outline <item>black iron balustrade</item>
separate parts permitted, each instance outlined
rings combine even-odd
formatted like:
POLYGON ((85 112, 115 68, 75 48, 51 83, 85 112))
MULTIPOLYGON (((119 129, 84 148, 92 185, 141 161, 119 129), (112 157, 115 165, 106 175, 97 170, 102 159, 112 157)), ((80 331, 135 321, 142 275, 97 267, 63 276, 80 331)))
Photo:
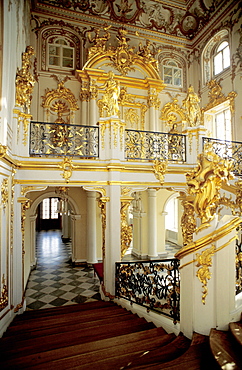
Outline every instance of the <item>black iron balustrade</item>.
POLYGON ((207 143, 211 145, 214 152, 221 157, 225 159, 229 159, 233 160, 233 169, 234 174, 238 176, 242 176, 242 142, 230 141, 223 140, 211 138, 203 137, 203 149, 207 143))
POLYGON ((236 290, 236 295, 242 292, 242 243, 237 240, 236 241, 236 285, 235 292, 236 290))
POLYGON ((179 260, 173 258, 173 259, 146 261, 118 262, 116 264, 115 295, 119 298, 123 298, 131 302, 146 307, 148 311, 152 310, 173 318, 175 324, 180 318, 180 287, 179 260))
POLYGON ((30 126, 30 156, 67 156, 76 157, 74 156, 83 157, 99 157, 99 128, 95 126, 88 126, 69 124, 37 122, 31 121, 30 126))
POLYGON ((146 131, 129 130, 125 130, 125 159, 142 160, 155 160, 157 159, 162 161, 177 162, 186 162, 186 135, 166 133, 146 131))

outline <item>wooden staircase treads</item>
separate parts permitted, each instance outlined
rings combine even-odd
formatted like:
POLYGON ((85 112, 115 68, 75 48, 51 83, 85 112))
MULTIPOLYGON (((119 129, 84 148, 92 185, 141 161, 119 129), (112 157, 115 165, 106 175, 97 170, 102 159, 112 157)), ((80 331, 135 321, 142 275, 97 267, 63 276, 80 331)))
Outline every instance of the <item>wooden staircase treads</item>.
POLYGON ((88 311, 84 313, 80 312, 79 314, 75 312, 62 315, 55 316, 44 318, 25 320, 22 322, 19 321, 16 325, 12 326, 10 325, 8 329, 8 335, 11 333, 15 333, 18 331, 26 331, 28 330, 33 331, 33 330, 47 327, 65 325, 72 322, 77 320, 81 322, 96 320, 99 318, 104 318, 112 316, 116 316, 127 311, 123 308, 115 307, 116 308, 110 307, 104 307, 106 308, 99 309, 97 313, 94 309, 94 311, 88 311))
POLYGON ((241 350, 236 353, 236 341, 232 342, 233 338, 230 332, 227 332, 214 329, 211 329, 209 338, 210 348, 215 359, 221 368, 230 368, 234 370, 242 370, 242 361, 241 350))
POLYGON ((115 347, 128 343, 137 345, 140 341, 147 340, 157 337, 161 338, 167 334, 162 327, 143 331, 132 333, 111 338, 80 344, 63 348, 59 348, 40 353, 28 355, 22 357, 20 352, 20 357, 16 358, 11 358, 5 362, 5 366, 14 368, 17 364, 17 369, 23 369, 41 364, 68 357, 84 354, 101 350, 112 347, 113 351, 117 351, 115 347))
MULTIPOLYGON (((241 346, 242 346, 242 322, 231 322, 229 325, 230 330, 233 336, 239 344, 241 346)), ((241 347, 241 352, 242 352, 242 348, 241 347)))
POLYGON ((31 318, 37 318, 49 316, 55 316, 59 314, 62 315, 68 313, 94 310, 107 307, 120 307, 115 304, 115 303, 108 301, 98 301, 84 303, 63 306, 34 310, 25 311, 21 314, 16 316, 13 321, 24 320, 28 320, 31 318))
POLYGON ((117 316, 111 316, 108 318, 101 319, 96 317, 96 320, 85 322, 76 322, 71 325, 66 324, 59 326, 51 326, 50 328, 38 329, 31 331, 22 331, 24 332, 19 331, 16 333, 11 331, 11 335, 6 336, 0 340, 0 346, 2 342, 5 346, 7 343, 11 344, 14 340, 14 342, 26 340, 50 335, 55 334, 65 334, 72 331, 80 329, 86 329, 95 330, 96 325, 100 327, 111 323, 118 324, 124 321, 129 321, 131 326, 133 322, 138 317, 134 315, 127 312, 123 312, 117 316))
MULTIPOLYGON (((124 357, 128 359, 136 354, 141 354, 143 351, 159 349, 171 342, 175 339, 175 334, 168 334, 160 337, 139 340, 138 344, 133 342, 134 343, 127 342, 121 345, 114 347, 106 348, 102 350, 94 351, 83 354, 78 355, 59 359, 55 361, 49 362, 44 364, 46 369, 50 368, 55 369, 68 370, 71 368, 77 367, 81 364, 83 366, 86 364, 88 367, 91 362, 96 369, 96 364, 98 364, 100 360, 110 362, 113 357, 120 358, 124 361, 124 357)), ((43 364, 37 366, 35 365, 34 369, 39 370, 43 369, 43 364)), ((107 368, 106 364, 104 368, 107 368)))
POLYGON ((129 321, 122 323, 119 325, 109 324, 105 326, 100 327, 96 327, 96 330, 84 329, 85 330, 80 329, 69 333, 65 335, 56 334, 18 342, 13 341, 10 349, 6 348, 10 346, 2 348, 4 358, 14 357, 18 357, 19 355, 43 352, 52 349, 78 344, 90 342, 98 338, 100 340, 130 333, 149 329, 154 328, 154 323, 148 323, 143 319, 138 319, 131 326, 129 321))
POLYGON ((127 355, 118 356, 107 359, 96 361, 95 363, 91 363, 83 365, 81 363, 75 367, 71 367, 68 369, 91 370, 95 367, 99 370, 130 369, 136 366, 145 365, 148 370, 150 364, 158 362, 160 363, 169 361, 181 355, 188 349, 191 342, 185 336, 179 335, 170 343, 157 349, 145 351, 139 351, 137 342, 137 351, 127 355))

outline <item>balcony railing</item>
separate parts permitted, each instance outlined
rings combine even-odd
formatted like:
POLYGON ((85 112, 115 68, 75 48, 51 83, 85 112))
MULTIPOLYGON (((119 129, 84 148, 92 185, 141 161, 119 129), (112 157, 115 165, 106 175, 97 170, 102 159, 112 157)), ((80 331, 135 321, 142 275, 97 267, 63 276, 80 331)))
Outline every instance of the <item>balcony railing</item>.
POLYGON ((167 260, 148 261, 116 262, 116 297, 125 299, 142 306, 146 307, 148 311, 151 310, 161 313, 172 318, 175 324, 179 320, 180 314, 180 285, 179 260, 175 259, 165 259, 167 260))
POLYGON ((125 130, 125 159, 136 160, 153 160, 158 159, 162 161, 177 162, 186 162, 186 135, 155 132, 147 131, 125 130))
POLYGON ((212 148, 215 153, 221 157, 225 159, 229 159, 233 160, 233 170, 234 174, 238 176, 242 176, 242 144, 241 142, 231 141, 222 140, 211 138, 204 137, 203 140, 203 147, 208 143, 212 144, 212 148))
POLYGON ((242 243, 237 240, 236 243, 236 286, 235 291, 236 289, 236 295, 242 292, 242 243))
POLYGON ((84 126, 68 124, 49 123, 41 122, 34 122, 32 121, 30 125, 30 156, 67 156, 76 157, 74 156, 83 157, 99 157, 99 128, 92 126, 84 126))

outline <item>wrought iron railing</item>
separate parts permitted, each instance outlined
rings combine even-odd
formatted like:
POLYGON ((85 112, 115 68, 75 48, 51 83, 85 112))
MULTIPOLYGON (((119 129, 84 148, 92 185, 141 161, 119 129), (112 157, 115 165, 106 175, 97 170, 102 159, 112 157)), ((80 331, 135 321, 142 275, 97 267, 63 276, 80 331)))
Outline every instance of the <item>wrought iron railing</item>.
POLYGON ((236 243, 236 285, 235 292, 236 290, 236 295, 242 292, 242 243, 237 240, 236 243))
POLYGON ((32 121, 30 125, 30 156, 62 156, 95 157, 99 157, 99 128, 95 126, 85 126, 69 124, 48 123, 42 122, 36 122, 32 121))
POLYGON ((145 261, 119 262, 116 263, 116 283, 115 290, 116 297, 125 299, 142 306, 146 307, 148 311, 152 310, 173 318, 174 324, 180 319, 180 285, 179 260, 175 259, 165 259, 167 260, 145 261))
POLYGON ((125 130, 125 155, 126 159, 141 160, 153 160, 158 159, 162 161, 177 162, 186 162, 186 135, 155 132, 147 131, 125 130))
POLYGON ((230 141, 222 140, 211 138, 204 137, 203 140, 203 148, 206 144, 210 143, 214 152, 221 157, 225 159, 225 158, 233 160, 233 171, 236 175, 241 176, 242 176, 242 142, 230 141))

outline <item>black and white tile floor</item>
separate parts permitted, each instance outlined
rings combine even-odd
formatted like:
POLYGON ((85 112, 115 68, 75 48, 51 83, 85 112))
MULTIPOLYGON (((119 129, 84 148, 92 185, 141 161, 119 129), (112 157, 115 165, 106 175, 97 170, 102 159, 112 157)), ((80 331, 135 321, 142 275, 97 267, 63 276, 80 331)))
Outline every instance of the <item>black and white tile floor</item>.
POLYGON ((93 269, 88 267, 72 267, 70 258, 71 252, 71 248, 70 244, 62 242, 60 230, 51 230, 49 231, 42 231, 38 233, 36 244, 37 246, 37 267, 31 272, 27 286, 26 295, 27 310, 47 308, 55 307, 65 305, 81 303, 89 301, 100 300, 99 287, 100 286, 98 278, 94 276, 93 269))
MULTIPOLYGON (((101 299, 99 291, 100 286, 98 278, 94 276, 94 270, 90 267, 73 267, 71 263, 71 247, 70 243, 62 243, 61 234, 60 230, 52 230, 48 231, 42 231, 38 233, 36 242, 37 248, 36 254, 37 260, 37 267, 31 272, 27 286, 26 295, 27 310, 47 308, 93 301, 101 299)), ((179 247, 171 245, 167 245, 165 250, 169 253, 166 258, 172 258, 179 247)), ((125 260, 133 260, 132 256, 128 255, 125 260)))

